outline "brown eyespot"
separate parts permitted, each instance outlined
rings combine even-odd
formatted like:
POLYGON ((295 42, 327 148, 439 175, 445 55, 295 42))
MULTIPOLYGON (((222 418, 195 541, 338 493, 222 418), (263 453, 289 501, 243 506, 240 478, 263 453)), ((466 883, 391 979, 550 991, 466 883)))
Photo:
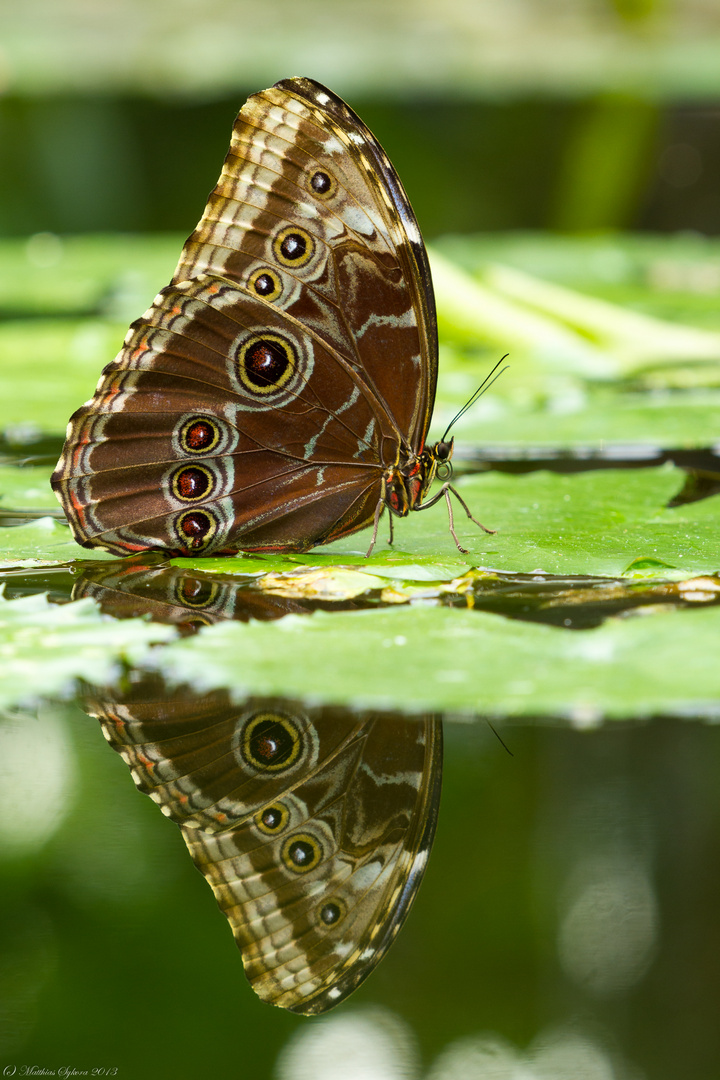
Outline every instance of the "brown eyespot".
POLYGON ((254 335, 247 339, 240 348, 237 359, 237 370, 239 378, 244 387, 254 395, 267 395, 279 390, 289 381, 296 367, 296 350, 287 339, 277 334, 268 333, 254 335))
POLYGON ((191 552, 198 552, 206 549, 209 545, 217 532, 218 525, 214 516, 205 509, 201 510, 197 509, 185 511, 175 519, 174 526, 176 534, 182 545, 191 552))
POLYGON ((219 590, 218 583, 204 579, 184 576, 177 579, 173 592, 175 600, 182 606, 200 609, 207 607, 214 602, 219 590))
POLYGON ((314 252, 315 246, 313 239, 307 231, 295 225, 283 228, 276 236, 273 241, 273 252, 277 260, 281 265, 295 269, 301 268, 309 262, 314 252))
POLYGON ((323 199, 327 199, 334 195, 337 189, 337 183, 334 178, 326 171, 318 168, 310 173, 307 184, 308 188, 313 195, 323 199))
POLYGON ((289 820, 289 812, 285 806, 279 802, 266 807, 258 812, 254 818, 255 823, 258 829, 263 833, 267 835, 276 835, 283 831, 289 820))
POLYGON ((179 440, 181 449, 188 454, 197 455, 209 453, 217 447, 221 438, 221 429, 215 420, 206 416, 195 416, 185 421, 180 429, 179 440))
POLYGON ((323 851, 321 846, 316 837, 309 833, 297 833, 288 837, 282 847, 281 856, 283 864, 286 868, 301 874, 306 873, 314 869, 322 859, 323 851))
POLYGON ((248 280, 248 288, 267 301, 271 302, 277 299, 282 293, 282 282, 277 272, 269 268, 260 267, 253 272, 248 280))
POLYGON ((340 922, 344 917, 347 911, 345 903, 341 899, 337 897, 323 903, 318 910, 318 916, 321 922, 327 926, 333 926, 340 922))
POLYGON ((199 465, 184 466, 172 475, 171 485, 173 494, 179 499, 186 502, 196 502, 211 496, 215 483, 215 477, 209 469, 199 465))
POLYGON ((264 711, 256 714, 246 721, 241 734, 240 746, 243 759, 258 770, 271 773, 280 773, 292 767, 302 752, 303 742, 299 728, 290 718, 281 714, 264 711))

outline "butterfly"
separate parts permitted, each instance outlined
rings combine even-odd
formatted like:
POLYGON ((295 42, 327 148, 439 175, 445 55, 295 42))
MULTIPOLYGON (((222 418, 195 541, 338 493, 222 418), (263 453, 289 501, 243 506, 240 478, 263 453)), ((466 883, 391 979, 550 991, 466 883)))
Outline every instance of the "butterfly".
POLYGON ((123 555, 152 548, 177 555, 231 554, 241 551, 305 551, 372 526, 371 554, 385 508, 391 520, 446 500, 451 532, 459 549, 450 496, 454 495, 470 519, 487 532, 446 478, 439 492, 427 497, 434 478, 450 475, 453 439, 426 443, 434 403, 438 364, 436 316, 428 258, 415 217, 395 170, 371 132, 342 100, 314 80, 293 77, 249 98, 237 118, 222 173, 198 225, 185 244, 173 280, 128 331, 122 351, 102 372, 94 397, 71 416, 65 445, 51 482, 79 544, 123 555))
POLYGON ((170 694, 162 681, 146 677, 118 699, 105 692, 88 694, 83 707, 100 721, 107 740, 128 764, 136 784, 178 825, 195 864, 208 881, 241 949, 246 975, 261 999, 298 1013, 320 1014, 342 1002, 374 969, 396 937, 420 886, 435 832, 442 775, 442 722, 438 717, 411 719, 333 707, 308 708, 286 699, 254 697, 234 705, 226 691, 198 694, 186 687, 170 694))

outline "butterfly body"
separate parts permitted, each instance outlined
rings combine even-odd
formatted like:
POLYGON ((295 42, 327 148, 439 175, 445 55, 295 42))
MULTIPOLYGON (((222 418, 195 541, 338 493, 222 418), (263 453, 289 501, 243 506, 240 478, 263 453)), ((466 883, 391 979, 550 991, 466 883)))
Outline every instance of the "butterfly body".
POLYGON ((436 447, 426 445, 437 380, 437 330, 429 265, 419 229, 397 174, 372 134, 345 103, 312 79, 288 79, 250 98, 238 116, 225 165, 199 224, 184 246, 173 280, 128 332, 123 349, 101 375, 94 397, 74 414, 52 483, 79 543, 123 555, 151 548, 184 555, 253 551, 304 551, 374 525, 373 544, 384 507, 399 516, 433 502, 425 498, 439 461, 436 447))

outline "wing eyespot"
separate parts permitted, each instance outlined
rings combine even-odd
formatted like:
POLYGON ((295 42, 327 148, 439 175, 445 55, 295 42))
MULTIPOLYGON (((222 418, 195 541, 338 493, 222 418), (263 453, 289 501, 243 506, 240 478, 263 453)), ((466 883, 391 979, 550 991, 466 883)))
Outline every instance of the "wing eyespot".
POLYGON ((272 244, 274 256, 280 265, 297 270, 307 265, 312 258, 315 250, 315 243, 309 232, 295 225, 282 228, 275 237, 272 244))
POLYGON ((188 466, 184 466, 174 472, 171 479, 171 489, 174 496, 184 502, 198 502, 211 497, 216 484, 216 478, 211 470, 198 464, 188 466))
POLYGON ((337 925, 345 916, 347 912, 347 908, 343 900, 338 897, 333 897, 332 899, 325 902, 318 908, 317 913, 319 919, 321 923, 328 927, 337 925))
POLYGON ((219 525, 216 515, 206 508, 185 511, 174 519, 173 525, 176 536, 184 550, 190 553, 198 553, 207 549, 217 534, 219 525))
POLYGON ((269 302, 273 302, 282 294, 283 288, 282 280, 275 270, 262 267, 257 269, 253 272, 248 280, 248 288, 264 299, 269 302))
POLYGON ((331 199, 337 191, 337 182, 333 176, 323 169, 316 169, 311 172, 308 177, 306 183, 307 188, 312 195, 323 200, 331 199))
POLYGON ((287 826, 290 816, 288 809, 281 803, 275 803, 262 809, 255 815, 254 820, 256 826, 260 832, 266 835, 277 835, 283 831, 287 826))
POLYGON ((275 333, 252 334, 242 345, 238 352, 236 363, 238 377, 243 387, 253 395, 265 396, 281 390, 290 380, 297 367, 297 350, 287 338, 275 333))
POLYGON ((207 608, 213 604, 219 591, 219 584, 205 579, 183 576, 174 581, 173 596, 176 602, 184 607, 199 609, 207 608))
POLYGON ((273 774, 283 772, 295 765, 303 750, 303 741, 299 727, 291 718, 281 714, 263 711, 252 716, 246 722, 242 731, 239 743, 240 752, 244 761, 259 770, 273 774))
POLYGON ((287 838, 281 849, 281 860, 286 869, 298 874, 305 874, 316 868, 323 856, 323 848, 315 836, 308 832, 294 834, 287 838))
POLYGON ((215 420, 207 416, 198 415, 191 417, 183 422, 178 435, 178 439, 181 451, 191 455, 209 454, 219 446, 221 439, 221 429, 215 420))

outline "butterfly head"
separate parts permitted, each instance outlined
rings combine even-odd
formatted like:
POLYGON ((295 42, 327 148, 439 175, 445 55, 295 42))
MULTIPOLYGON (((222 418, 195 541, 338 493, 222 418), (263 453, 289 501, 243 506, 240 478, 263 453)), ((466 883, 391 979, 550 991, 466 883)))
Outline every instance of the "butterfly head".
POLYGON ((442 479, 446 479, 451 473, 450 460, 452 456, 454 439, 442 440, 433 445, 426 445, 419 455, 410 454, 407 459, 388 471, 385 478, 385 502, 393 514, 400 517, 406 516, 410 510, 419 508, 439 471, 442 479))
POLYGON ((453 454, 454 444, 454 436, 448 440, 444 437, 428 451, 434 460, 433 478, 437 477, 442 480, 447 480, 452 474, 452 467, 450 463, 453 454))

